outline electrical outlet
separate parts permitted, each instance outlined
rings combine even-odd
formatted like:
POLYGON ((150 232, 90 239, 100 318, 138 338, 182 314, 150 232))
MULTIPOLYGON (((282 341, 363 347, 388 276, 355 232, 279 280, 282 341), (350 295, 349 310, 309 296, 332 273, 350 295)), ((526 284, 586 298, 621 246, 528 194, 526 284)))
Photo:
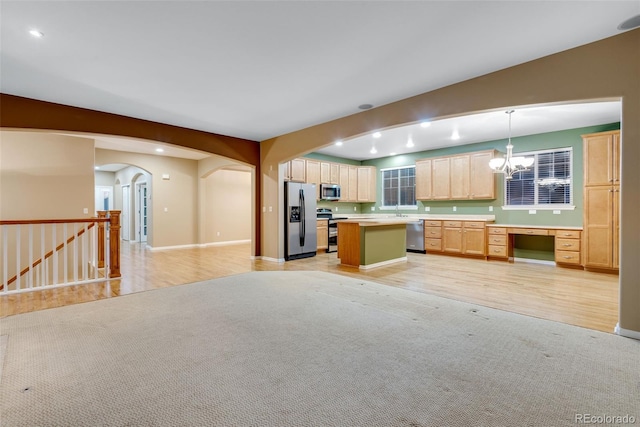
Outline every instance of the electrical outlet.
POLYGON ((429 206, 425 206, 424 209, 425 212, 429 212, 430 211, 430 207, 429 206))
POLYGON ((535 214, 538 212, 534 209, 532 209, 528 211, 530 215, 531 214, 535 214))
POLYGON ((88 213, 88 208, 84 208, 83 211, 84 214, 88 214, 89 212, 88 213))
POLYGON ((269 212, 272 212, 273 211, 273 207, 271 206, 269 206, 269 212))
POLYGON ((455 206, 453 206, 453 210, 452 208, 453 212, 455 212, 457 211, 457 207, 455 206))
POLYGON ((166 207, 164 207, 164 212, 168 212, 168 208, 166 207))
POLYGON ((219 231, 215 234, 219 237, 220 236, 220 232, 219 231))
POLYGON ((372 206, 371 209, 371 211, 375 211, 375 206, 372 206))
POLYGON ((357 208, 355 205, 353 208, 354 212, 357 212, 357 208))
POLYGON ((339 208, 337 207, 335 207, 335 212, 338 212, 339 210, 339 208))
POLYGON ((489 211, 492 212, 493 212, 493 206, 489 206, 489 211))
POLYGON ((553 214, 555 215, 559 215, 561 214, 561 210, 553 210, 553 214))

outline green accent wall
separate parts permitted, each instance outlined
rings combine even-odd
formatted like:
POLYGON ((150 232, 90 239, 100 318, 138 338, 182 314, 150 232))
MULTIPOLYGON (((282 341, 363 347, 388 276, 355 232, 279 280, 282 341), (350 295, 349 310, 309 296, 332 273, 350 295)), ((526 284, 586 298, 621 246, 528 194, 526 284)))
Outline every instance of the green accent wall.
POLYGON ((392 225, 387 225, 368 227, 360 227, 360 255, 361 265, 368 265, 404 257, 406 256, 406 226, 403 224, 399 225, 396 224, 392 225))

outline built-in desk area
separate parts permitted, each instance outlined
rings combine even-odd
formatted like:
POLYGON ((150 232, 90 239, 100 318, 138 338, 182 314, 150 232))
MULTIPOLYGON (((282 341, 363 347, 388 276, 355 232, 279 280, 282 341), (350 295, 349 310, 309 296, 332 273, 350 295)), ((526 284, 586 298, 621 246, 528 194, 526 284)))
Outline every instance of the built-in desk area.
POLYGON ((581 239, 582 227, 576 227, 521 226, 492 224, 487 224, 487 229, 488 245, 487 256, 491 259, 501 259, 513 262, 514 258, 514 244, 516 235, 543 236, 552 236, 554 243, 554 257, 557 264, 568 266, 581 266, 581 239))

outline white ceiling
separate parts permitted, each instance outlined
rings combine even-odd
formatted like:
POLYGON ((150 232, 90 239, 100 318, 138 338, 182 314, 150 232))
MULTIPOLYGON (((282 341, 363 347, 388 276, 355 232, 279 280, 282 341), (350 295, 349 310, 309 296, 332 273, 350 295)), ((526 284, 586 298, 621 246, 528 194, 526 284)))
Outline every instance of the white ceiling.
MULTIPOLYGON (((640 13, 640 1, 172 1, 1 1, 0 8, 0 90, 5 93, 114 113, 258 141, 359 112, 358 106, 367 103, 378 106, 621 33, 616 27, 623 21, 640 13), (27 33, 36 28, 45 35, 38 40, 27 33)), ((495 114, 502 136, 507 125, 504 115, 495 114)), ((525 125, 525 119, 514 115, 514 128, 525 125)))

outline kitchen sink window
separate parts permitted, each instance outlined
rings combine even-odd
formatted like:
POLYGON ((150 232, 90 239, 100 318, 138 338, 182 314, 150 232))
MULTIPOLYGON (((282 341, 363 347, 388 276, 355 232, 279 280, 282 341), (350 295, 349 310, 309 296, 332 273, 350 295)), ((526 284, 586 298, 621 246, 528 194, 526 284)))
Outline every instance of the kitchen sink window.
POLYGON ((387 208, 416 209, 415 184, 415 166, 406 166, 408 167, 381 169, 382 185, 382 206, 387 208))
POLYGON ((512 179, 505 181, 505 204, 504 209, 574 209, 573 202, 572 167, 572 148, 562 148, 557 149, 516 154, 519 156, 534 157, 534 165, 527 171, 515 173, 512 179))

